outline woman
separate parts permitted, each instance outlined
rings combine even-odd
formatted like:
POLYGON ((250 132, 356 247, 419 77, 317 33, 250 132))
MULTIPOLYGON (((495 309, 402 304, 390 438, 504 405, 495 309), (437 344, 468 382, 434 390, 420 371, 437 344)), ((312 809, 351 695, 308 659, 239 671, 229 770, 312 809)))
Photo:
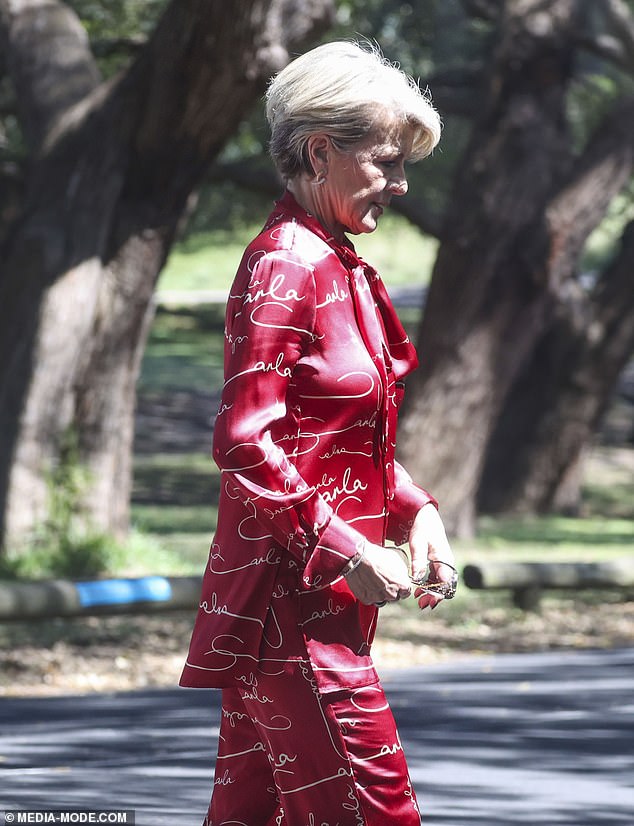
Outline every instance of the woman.
POLYGON ((429 566, 427 583, 414 591, 422 609, 455 592, 453 559, 433 497, 415 485, 394 458, 396 421, 404 377, 417 365, 415 353, 374 270, 358 258, 345 234, 372 232, 392 197, 407 192, 404 163, 429 155, 440 135, 439 117, 416 85, 377 53, 348 43, 330 43, 297 58, 272 81, 267 94, 267 115, 272 131, 271 152, 287 188, 260 235, 247 248, 229 297, 226 316, 225 381, 212 450, 223 475, 218 522, 203 582, 203 592, 181 685, 223 688, 222 721, 213 795, 206 823, 259 825, 350 824, 420 824, 420 818, 395 726, 369 653, 380 604, 406 598, 429 566), (409 543, 412 580, 407 562, 389 543, 409 543))

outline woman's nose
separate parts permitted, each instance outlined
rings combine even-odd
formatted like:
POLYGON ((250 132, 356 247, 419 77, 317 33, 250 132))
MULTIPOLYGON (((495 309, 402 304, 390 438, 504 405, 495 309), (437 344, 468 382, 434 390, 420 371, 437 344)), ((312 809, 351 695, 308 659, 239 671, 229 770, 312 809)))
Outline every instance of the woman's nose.
POLYGON ((403 177, 390 182, 390 187, 393 195, 404 195, 407 191, 407 178, 403 177))
POLYGON ((408 190, 408 183, 404 173, 398 175, 391 178, 388 184, 390 191, 395 195, 405 195, 408 190))

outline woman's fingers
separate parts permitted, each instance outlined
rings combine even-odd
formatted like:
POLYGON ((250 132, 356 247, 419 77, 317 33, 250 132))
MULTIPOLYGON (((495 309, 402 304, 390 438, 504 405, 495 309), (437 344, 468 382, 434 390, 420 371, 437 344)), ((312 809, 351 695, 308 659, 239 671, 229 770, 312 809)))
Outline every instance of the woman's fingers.
POLYGON ((439 603, 443 601, 443 597, 439 595, 433 594, 426 591, 422 588, 416 588, 414 595, 418 602, 420 609, 423 610, 428 607, 432 609, 436 607, 439 603))
POLYGON ((396 601, 407 598, 411 593, 412 588, 407 565, 403 556, 390 549, 367 543, 363 559, 359 565, 346 576, 346 582, 357 599, 365 604, 377 604, 396 601))

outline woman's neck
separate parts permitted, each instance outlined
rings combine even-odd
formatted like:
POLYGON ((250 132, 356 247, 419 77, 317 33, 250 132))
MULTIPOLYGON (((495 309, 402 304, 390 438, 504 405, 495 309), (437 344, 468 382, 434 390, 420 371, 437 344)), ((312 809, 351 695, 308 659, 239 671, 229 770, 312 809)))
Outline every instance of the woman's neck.
POLYGON ((333 220, 329 220, 324 187, 328 184, 316 184, 305 175, 300 175, 287 181, 287 188, 301 207, 316 218, 326 231, 330 233, 337 242, 342 243, 345 239, 343 228, 333 220))

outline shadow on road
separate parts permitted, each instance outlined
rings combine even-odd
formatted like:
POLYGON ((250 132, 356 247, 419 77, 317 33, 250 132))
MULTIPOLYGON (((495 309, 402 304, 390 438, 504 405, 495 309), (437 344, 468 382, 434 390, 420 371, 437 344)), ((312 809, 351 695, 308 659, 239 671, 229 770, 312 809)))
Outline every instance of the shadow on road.
MULTIPOLYGON (((496 656, 388 672, 383 677, 399 726, 426 825, 485 826, 520 824, 556 826, 631 826, 634 820, 634 649, 496 656)), ((219 692, 174 689, 76 697, 3 700, 0 710, 0 808, 117 808, 137 810, 137 826, 200 825, 210 792, 219 716, 219 692)))

